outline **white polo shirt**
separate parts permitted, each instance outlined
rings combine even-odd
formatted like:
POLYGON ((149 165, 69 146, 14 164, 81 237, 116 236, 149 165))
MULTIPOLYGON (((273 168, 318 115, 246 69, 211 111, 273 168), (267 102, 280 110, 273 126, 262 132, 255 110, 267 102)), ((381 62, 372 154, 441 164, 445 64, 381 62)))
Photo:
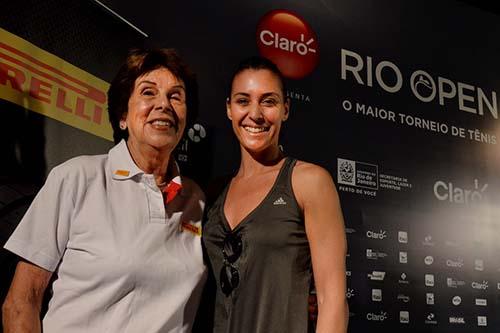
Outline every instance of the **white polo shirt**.
POLYGON ((33 263, 58 274, 48 311, 43 320, 43 328, 45 333, 107 333, 190 332, 206 277, 206 269, 203 262, 201 243, 201 221, 205 198, 198 186, 188 179, 182 177, 182 191, 166 206, 152 174, 146 174, 135 165, 123 140, 106 155, 76 157, 54 168, 19 225, 4 247, 33 263))

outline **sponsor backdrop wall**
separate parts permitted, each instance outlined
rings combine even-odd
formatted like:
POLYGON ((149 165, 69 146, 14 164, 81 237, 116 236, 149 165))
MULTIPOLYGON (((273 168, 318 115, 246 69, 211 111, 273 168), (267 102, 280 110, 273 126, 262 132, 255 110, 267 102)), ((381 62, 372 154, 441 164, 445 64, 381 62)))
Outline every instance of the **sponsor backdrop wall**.
MULTIPOLYGON (((209 180, 232 173, 238 165, 238 147, 225 116, 227 81, 233 66, 244 57, 258 53, 275 61, 288 79, 287 95, 292 99, 291 117, 285 124, 281 143, 288 154, 325 166, 336 180, 344 212, 348 242, 347 275, 351 332, 383 331, 432 332, 494 332, 500 325, 500 266, 499 180, 496 171, 500 165, 498 111, 499 107, 500 69, 498 65, 500 22, 498 16, 480 11, 460 2, 445 0, 438 3, 396 0, 220 2, 162 2, 143 0, 140 6, 112 0, 101 1, 149 35, 145 37, 91 1, 18 1, 0 13, 0 104, 3 117, 0 210, 2 243, 6 240, 50 168, 74 155, 106 152, 111 145, 105 105, 107 85, 129 47, 145 44, 178 48, 199 75, 201 108, 197 124, 189 130, 176 155, 184 171, 205 186, 209 180)), ((11 272, 13 259, 3 251, 0 264, 11 272)), ((10 278, 2 274, 2 293, 10 278)))

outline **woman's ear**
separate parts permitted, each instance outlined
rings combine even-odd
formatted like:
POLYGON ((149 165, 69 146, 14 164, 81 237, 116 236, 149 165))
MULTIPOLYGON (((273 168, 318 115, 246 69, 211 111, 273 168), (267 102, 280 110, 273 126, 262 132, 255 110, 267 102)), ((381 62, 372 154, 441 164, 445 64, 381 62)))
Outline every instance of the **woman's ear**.
POLYGON ((289 116, 290 104, 290 98, 288 97, 285 98, 284 107, 284 113, 282 121, 286 121, 287 120, 289 116))
POLYGON ((127 114, 125 114, 127 113, 123 114, 122 118, 119 122, 119 126, 121 130, 125 130, 127 129, 127 125, 126 118, 127 114))
POLYGON ((226 113, 229 120, 232 120, 231 111, 230 98, 228 98, 230 97, 226 98, 226 113))

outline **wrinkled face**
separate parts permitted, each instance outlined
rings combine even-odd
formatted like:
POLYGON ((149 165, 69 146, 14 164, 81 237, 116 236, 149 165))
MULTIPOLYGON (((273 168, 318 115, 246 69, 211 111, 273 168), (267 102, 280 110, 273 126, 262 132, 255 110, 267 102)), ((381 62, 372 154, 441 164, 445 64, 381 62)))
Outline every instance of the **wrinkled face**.
POLYGON ((227 102, 227 114, 232 123, 233 130, 239 141, 242 147, 251 152, 260 152, 270 149, 278 149, 279 134, 282 122, 288 118, 289 110, 289 105, 288 101, 283 94, 279 78, 275 74, 270 71, 265 69, 257 70, 248 69, 243 71, 236 75, 232 83, 232 87, 231 94, 227 102))
POLYGON ((138 148, 152 148, 173 150, 180 140, 182 136, 186 123, 186 116, 187 112, 185 84, 177 78, 166 68, 159 68, 143 75, 136 79, 133 90, 128 103, 128 111, 122 120, 126 122, 129 134, 128 143, 138 148))

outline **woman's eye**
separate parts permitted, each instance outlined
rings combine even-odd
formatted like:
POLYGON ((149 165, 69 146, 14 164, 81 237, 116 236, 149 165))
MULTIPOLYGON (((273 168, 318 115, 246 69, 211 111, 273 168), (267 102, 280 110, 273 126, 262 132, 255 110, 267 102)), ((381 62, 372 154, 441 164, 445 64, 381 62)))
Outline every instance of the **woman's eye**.
POLYGON ((274 99, 266 99, 262 101, 263 104, 267 106, 273 106, 277 104, 277 101, 274 99))
POLYGON ((248 105, 249 103, 250 102, 246 99, 237 99, 236 102, 238 105, 248 105))
POLYGON ((183 94, 180 92, 174 92, 170 94, 169 94, 168 98, 173 101, 178 102, 184 102, 185 98, 183 94))
POLYGON ((155 95, 155 91, 152 89, 144 89, 142 92, 143 95, 149 96, 153 96, 155 95))

